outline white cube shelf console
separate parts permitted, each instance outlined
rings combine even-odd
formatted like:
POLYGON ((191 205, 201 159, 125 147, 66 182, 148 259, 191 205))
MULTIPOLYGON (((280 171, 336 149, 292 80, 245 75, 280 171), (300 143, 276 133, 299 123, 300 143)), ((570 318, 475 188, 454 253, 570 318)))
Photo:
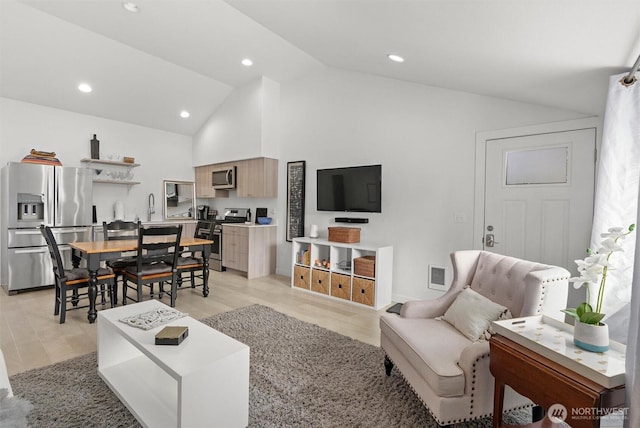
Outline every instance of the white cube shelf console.
POLYGON ((292 270, 291 287, 364 306, 380 309, 392 303, 393 247, 388 245, 381 245, 363 242, 357 243, 343 243, 311 238, 294 238, 292 248, 292 270), (358 274, 354 272, 355 260, 366 256, 375 257, 375 267, 372 274, 358 274))

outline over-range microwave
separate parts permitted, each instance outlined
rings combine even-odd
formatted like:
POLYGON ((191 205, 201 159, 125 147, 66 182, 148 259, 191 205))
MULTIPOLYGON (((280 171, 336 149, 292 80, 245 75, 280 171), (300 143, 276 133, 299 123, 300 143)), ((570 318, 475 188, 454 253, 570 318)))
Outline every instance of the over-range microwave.
POLYGON ((226 168, 216 169, 212 171, 212 185, 214 189, 236 189, 236 166, 226 168))

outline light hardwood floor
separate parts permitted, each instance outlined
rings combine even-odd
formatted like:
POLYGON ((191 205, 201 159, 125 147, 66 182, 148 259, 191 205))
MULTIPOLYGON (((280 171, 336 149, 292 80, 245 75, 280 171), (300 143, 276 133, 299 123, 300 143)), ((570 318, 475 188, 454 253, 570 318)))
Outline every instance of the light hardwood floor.
MULTIPOLYGON (((206 298, 202 297, 201 288, 180 290, 175 307, 197 319, 254 304, 261 304, 304 321, 310 322, 372 345, 379 346, 378 316, 383 312, 318 296, 289 287, 290 278, 276 275, 250 280, 233 271, 223 272, 210 271, 210 295, 206 298)), ((86 309, 67 311, 66 324, 59 324, 58 318, 53 315, 54 299, 54 288, 48 288, 20 293, 10 296, 0 289, 0 345, 5 357, 9 375, 40 367, 92 352, 96 350, 96 324, 88 324, 86 309)), ((168 304, 168 299, 165 295, 163 301, 168 304)), ((104 308, 98 304, 99 311, 104 308)))

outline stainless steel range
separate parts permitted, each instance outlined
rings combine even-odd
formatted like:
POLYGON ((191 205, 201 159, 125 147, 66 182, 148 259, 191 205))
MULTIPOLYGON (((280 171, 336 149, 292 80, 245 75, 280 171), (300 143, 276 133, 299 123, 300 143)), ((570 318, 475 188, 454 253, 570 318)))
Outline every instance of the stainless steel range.
POLYGON ((215 220, 215 223, 213 235, 214 244, 212 246, 209 268, 218 271, 224 271, 226 270, 222 263, 223 258, 222 249, 223 247, 222 242, 223 240, 222 225, 226 223, 243 223, 251 220, 251 213, 250 209, 244 208, 226 208, 224 219, 215 220))

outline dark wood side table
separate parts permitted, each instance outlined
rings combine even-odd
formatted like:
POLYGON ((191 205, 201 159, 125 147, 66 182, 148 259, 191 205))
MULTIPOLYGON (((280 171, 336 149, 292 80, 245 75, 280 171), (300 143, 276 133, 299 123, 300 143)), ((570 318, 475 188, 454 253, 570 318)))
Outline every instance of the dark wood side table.
MULTIPOLYGON (((493 336, 490 341, 490 369, 495 379, 493 428, 503 427, 502 421, 503 399, 506 385, 546 409, 556 404, 562 404, 567 410, 565 422, 574 428, 589 427, 600 427, 600 419, 595 415, 602 409, 610 409, 623 407, 625 403, 625 385, 607 388, 544 356, 499 334, 493 336)), ((530 426, 551 426, 549 419, 544 420, 530 426)))

